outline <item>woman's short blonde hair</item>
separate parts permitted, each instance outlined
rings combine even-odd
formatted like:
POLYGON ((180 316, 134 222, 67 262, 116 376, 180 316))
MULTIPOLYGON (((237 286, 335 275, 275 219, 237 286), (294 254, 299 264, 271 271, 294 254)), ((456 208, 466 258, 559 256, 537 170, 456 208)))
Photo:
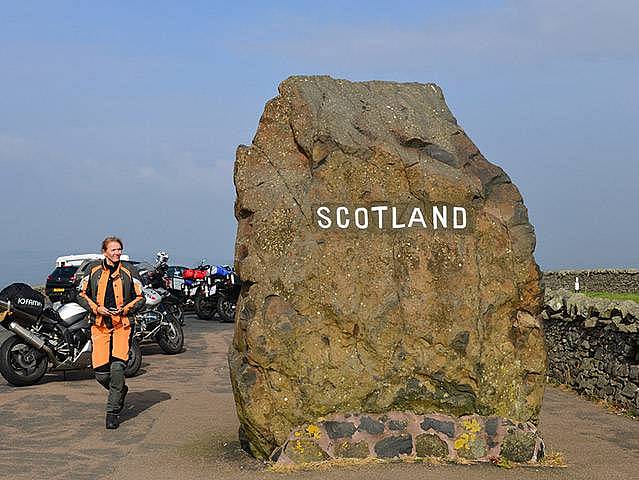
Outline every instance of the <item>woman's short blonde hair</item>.
POLYGON ((102 250, 104 253, 107 249, 108 244, 112 242, 116 242, 119 243, 121 248, 123 248, 123 243, 121 239, 115 236, 108 236, 103 240, 102 245, 102 250))

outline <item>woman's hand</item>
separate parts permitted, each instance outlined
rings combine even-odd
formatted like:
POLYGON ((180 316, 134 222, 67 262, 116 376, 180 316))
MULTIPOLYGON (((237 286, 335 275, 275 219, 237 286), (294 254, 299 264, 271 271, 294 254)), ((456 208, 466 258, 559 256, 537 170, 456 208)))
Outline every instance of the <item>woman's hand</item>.
POLYGON ((118 309, 110 310, 103 306, 99 306, 96 312, 100 315, 111 316, 118 315, 121 313, 121 309, 118 309))

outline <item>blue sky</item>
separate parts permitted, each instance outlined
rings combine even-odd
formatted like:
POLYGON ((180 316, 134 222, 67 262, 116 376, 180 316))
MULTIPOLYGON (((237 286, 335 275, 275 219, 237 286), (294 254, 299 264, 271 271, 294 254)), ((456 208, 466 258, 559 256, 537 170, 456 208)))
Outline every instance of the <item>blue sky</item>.
POLYGON ((234 235, 232 167, 237 144, 250 144, 265 102, 276 95, 278 82, 293 74, 324 74, 355 80, 377 79, 439 83, 455 116, 487 158, 505 169, 521 190, 537 233, 536 259, 542 268, 639 266, 636 202, 639 169, 634 143, 639 107, 636 85, 639 63, 635 32, 639 30, 639 5, 634 1, 522 0, 518 1, 270 2, 0 2, 0 168, 3 187, 0 191, 0 284, 21 280, 36 282, 47 274, 56 255, 95 251, 105 233, 121 234, 132 256, 150 258, 155 250, 166 249, 180 263, 193 263, 203 256, 214 262, 232 262, 234 235))

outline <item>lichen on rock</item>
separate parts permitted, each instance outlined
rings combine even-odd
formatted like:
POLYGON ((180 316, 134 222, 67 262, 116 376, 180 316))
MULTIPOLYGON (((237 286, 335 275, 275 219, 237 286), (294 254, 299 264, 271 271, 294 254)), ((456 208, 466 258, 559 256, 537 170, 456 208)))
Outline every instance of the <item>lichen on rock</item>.
POLYGON ((517 431, 516 430, 508 433, 504 439, 501 449, 501 456, 511 461, 518 462, 526 462, 532 459, 535 452, 536 438, 534 434, 517 431))
POLYGON ((422 434, 415 438, 415 445, 416 455, 419 457, 430 457, 447 458, 449 454, 447 443, 445 442, 435 434, 422 434))

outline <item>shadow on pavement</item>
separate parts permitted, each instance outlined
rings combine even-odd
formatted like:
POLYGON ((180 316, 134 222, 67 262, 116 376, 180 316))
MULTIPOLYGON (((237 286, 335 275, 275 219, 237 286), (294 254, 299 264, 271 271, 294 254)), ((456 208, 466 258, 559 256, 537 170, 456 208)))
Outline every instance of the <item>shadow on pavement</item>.
POLYGON ((90 368, 84 368, 86 369, 81 369, 61 371, 56 371, 48 372, 38 384, 44 384, 53 382, 76 381, 94 379, 94 371, 90 368))
MULTIPOLYGON (((153 355, 170 355, 165 352, 162 349, 157 343, 146 343, 141 345, 141 349, 142 351, 143 357, 153 355)), ((189 350, 185 347, 183 347, 181 351, 176 355, 179 355, 189 350)))
POLYGON ((120 413, 120 421, 124 422, 137 416, 154 405, 171 398, 169 393, 153 389, 140 392, 132 391, 126 397, 125 409, 120 413))
MULTIPOLYGON (((89 379, 95 380, 94 371, 90 368, 85 369, 81 369, 61 371, 55 371, 47 373, 37 385, 55 382, 90 380, 89 379)), ((136 374, 135 377, 141 376, 147 373, 147 369, 140 368, 136 374)), ((143 364, 143 366, 148 366, 148 364, 143 364)))

